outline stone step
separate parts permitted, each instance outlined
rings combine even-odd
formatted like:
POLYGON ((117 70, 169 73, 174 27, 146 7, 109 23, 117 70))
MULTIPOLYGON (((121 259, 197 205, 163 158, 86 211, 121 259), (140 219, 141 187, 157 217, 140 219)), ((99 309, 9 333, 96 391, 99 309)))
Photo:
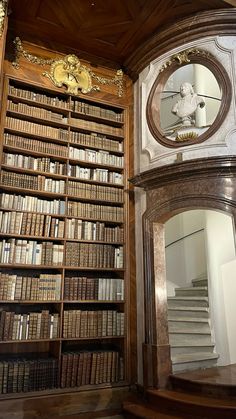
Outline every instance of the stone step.
POLYGON ((198 333, 195 333, 191 330, 183 330, 185 331, 181 331, 169 332, 169 337, 170 345, 173 346, 179 344, 183 346, 188 345, 194 345, 196 341, 200 344, 203 345, 210 345, 214 342, 212 342, 211 333, 202 332, 198 333))
POLYGON ((168 321, 173 322, 173 321, 177 322, 194 323, 205 323, 209 324, 209 320, 208 318, 194 317, 183 317, 181 314, 180 312, 178 316, 168 315, 168 321))
POLYGON ((208 286, 208 279, 206 274, 201 276, 197 278, 196 278, 191 281, 193 286, 193 287, 204 286, 208 286))
POLYGON ((218 359, 218 354, 214 353, 203 352, 201 352, 196 353, 190 353, 178 354, 172 358, 172 364, 180 364, 192 362, 196 362, 205 360, 210 359, 218 359))
POLYGON ((217 363, 217 359, 213 358, 211 359, 205 359, 197 361, 175 364, 176 365, 172 365, 172 368, 173 374, 188 371, 193 371, 201 368, 204 369, 216 367, 217 363))
POLYGON ((182 332, 201 333, 210 333, 210 330, 209 323, 186 322, 184 321, 178 322, 173 321, 169 321, 168 324, 169 333, 174 332, 182 332))
POLYGON ((173 307, 168 307, 168 316, 174 317, 175 316, 179 316, 188 318, 189 317, 193 317, 198 318, 196 317, 205 318, 209 318, 209 308, 207 307, 190 307, 186 306, 184 307, 177 307, 179 308, 173 307))
POLYGON ((207 333, 211 334, 211 330, 208 322, 194 322, 188 321, 190 322, 182 321, 169 321, 168 324, 168 328, 170 333, 173 332, 190 332, 194 334, 195 333, 207 333))
POLYGON ((208 296, 208 287, 204 286, 196 286, 192 287, 180 287, 175 289, 175 295, 178 296, 208 296))
POLYGON ((169 332, 178 332, 178 331, 182 332, 187 331, 193 333, 210 333, 210 327, 208 322, 202 322, 190 321, 188 322, 184 320, 181 321, 168 321, 168 324, 169 332))
POLYGON ((168 300, 168 306, 171 307, 181 307, 185 306, 198 307, 208 307, 209 303, 208 302, 208 297, 202 296, 197 297, 193 296, 189 297, 186 296, 182 297, 174 296, 172 297, 168 297, 167 302, 168 300))
POLYGON ((215 345, 212 343, 207 345, 203 345, 197 341, 194 343, 190 344, 186 344, 184 345, 180 343, 181 344, 177 344, 171 345, 171 357, 177 355, 177 354, 190 353, 194 353, 203 352, 212 353, 214 349, 215 345))

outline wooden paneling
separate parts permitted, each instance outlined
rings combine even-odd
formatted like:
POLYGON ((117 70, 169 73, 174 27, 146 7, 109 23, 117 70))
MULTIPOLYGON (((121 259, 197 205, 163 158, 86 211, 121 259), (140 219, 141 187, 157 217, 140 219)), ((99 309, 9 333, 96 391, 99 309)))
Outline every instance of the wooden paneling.
POLYGON ((222 0, 203 0, 195 2, 188 0, 131 0, 127 1, 119 0, 112 2, 108 0, 67 0, 66 3, 60 0, 20 0, 11 0, 10 5, 11 12, 10 17, 10 25, 14 32, 23 39, 60 51, 76 50, 85 59, 94 56, 115 66, 121 66, 139 46, 153 34, 167 25, 175 25, 177 19, 191 15, 203 10, 216 9, 232 6, 222 0))

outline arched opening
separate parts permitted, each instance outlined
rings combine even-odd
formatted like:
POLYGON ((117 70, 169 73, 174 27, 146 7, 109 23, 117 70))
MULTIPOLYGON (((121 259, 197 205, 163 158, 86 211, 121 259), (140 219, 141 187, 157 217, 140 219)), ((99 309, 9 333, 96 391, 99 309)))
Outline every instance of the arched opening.
POLYGON ((236 315, 234 299, 236 292, 236 283, 234 276, 236 265, 233 221, 231 216, 225 213, 211 210, 190 210, 178 214, 169 219, 165 224, 166 283, 167 288, 169 321, 169 335, 171 347, 171 355, 173 371, 210 367, 214 365, 229 365, 236 362, 236 343, 234 329, 234 320, 236 315))

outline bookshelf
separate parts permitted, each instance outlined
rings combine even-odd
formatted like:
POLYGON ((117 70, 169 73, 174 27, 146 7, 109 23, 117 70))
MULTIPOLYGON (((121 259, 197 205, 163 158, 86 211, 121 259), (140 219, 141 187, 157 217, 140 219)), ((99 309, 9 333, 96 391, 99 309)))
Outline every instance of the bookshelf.
POLYGON ((6 76, 4 91, 4 108, 2 118, 2 131, 0 217, 0 396, 28 394, 32 392, 57 392, 118 385, 128 382, 128 361, 127 280, 125 253, 127 230, 125 189, 127 180, 125 148, 125 134, 126 108, 100 100, 84 97, 74 97, 6 76))

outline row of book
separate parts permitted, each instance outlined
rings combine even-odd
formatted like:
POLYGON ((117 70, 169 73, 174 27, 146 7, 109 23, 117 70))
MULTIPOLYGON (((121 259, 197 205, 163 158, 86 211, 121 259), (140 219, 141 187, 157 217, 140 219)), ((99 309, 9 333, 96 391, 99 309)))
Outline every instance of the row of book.
POLYGON ((91 219, 105 220, 109 221, 118 222, 123 222, 124 212, 123 207, 110 206, 106 205, 101 205, 72 201, 68 201, 67 206, 67 211, 69 216, 75 217, 79 217, 91 219))
MULTIPOLYGON (((66 146, 55 143, 46 142, 35 139, 24 137, 6 132, 4 134, 4 144, 11 147, 40 153, 44 153, 61 157, 68 158, 68 149, 66 146)), ((123 143, 93 134, 92 135, 71 131, 70 132, 70 142, 79 145, 89 147, 93 147, 97 149, 102 149, 110 151, 123 151, 123 143)))
POLYGON ((119 189, 115 187, 95 185, 91 184, 68 180, 67 185, 67 194, 74 197, 89 199, 94 200, 105 201, 109 201, 119 203, 123 203, 124 193, 123 189, 119 189))
POLYGON ((97 151, 92 149, 77 148, 73 147, 69 147, 69 158, 71 159, 78 160, 90 163, 94 163, 117 167, 122 168, 124 163, 124 158, 125 157, 112 154, 111 155, 109 151, 101 150, 97 151))
POLYGON ((54 174, 63 175, 67 175, 68 170, 67 169, 67 163, 61 163, 57 161, 53 161, 47 157, 39 158, 35 158, 35 157, 18 154, 7 153, 3 153, 2 163, 9 166, 13 166, 18 168, 22 168, 54 174))
POLYGON ((98 310, 94 311, 90 310, 67 310, 63 312, 63 338, 67 339, 72 338, 90 338, 122 336, 124 335, 124 313, 113 310, 98 310))
POLYGON ((19 211, 38 212, 66 215, 66 207, 67 207, 68 216, 75 217, 79 217, 91 219, 100 219, 102 220, 122 222, 123 220, 123 208, 119 207, 86 203, 73 201, 68 201, 66 206, 66 201, 60 200, 48 200, 42 199, 32 196, 25 196, 14 194, 2 193, 0 196, 0 207, 7 209, 11 209, 19 211))
POLYGON ((5 264, 15 264, 38 265, 59 265, 59 266, 63 264, 64 245, 54 244, 51 242, 43 242, 39 243, 36 241, 30 241, 19 239, 11 238, 13 239, 4 240, 0 242, 0 263, 5 264))
POLYGON ((105 226, 105 223, 95 222, 83 221, 79 219, 72 219, 67 220, 66 238, 73 239, 97 241, 103 241, 115 243, 116 242, 123 242, 124 238, 124 232, 123 228, 117 226, 115 227, 109 227, 105 226))
POLYGON ((18 97, 47 104, 48 105, 55 106, 60 108, 67 109, 69 108, 69 103, 67 99, 68 98, 63 98, 55 96, 50 96, 49 92, 46 94, 37 92, 24 88, 17 87, 12 85, 9 85, 9 94, 18 97))
POLYGON ((60 300, 61 294, 61 284, 62 278, 61 274, 42 274, 30 276, 1 272, 0 273, 0 300, 5 301, 19 301, 17 300, 26 301, 56 301, 60 300))
POLYGON ((43 109, 42 107, 31 106, 21 102, 13 102, 12 100, 8 100, 7 103, 7 110, 9 111, 18 112, 22 114, 42 119, 46 119, 50 121, 54 121, 58 122, 67 123, 68 121, 66 117, 62 114, 61 113, 57 113, 47 109, 43 109))
MULTIPOLYGON (((52 242, 43 242, 39 243, 33 240, 25 240, 12 238, 12 239, 5 240, 5 239, 0 242, 0 264, 10 264, 54 266, 60 266, 63 264, 64 256, 64 245, 59 244, 55 244, 52 242)), ((68 266, 82 267, 103 268, 123 268, 123 247, 121 246, 116 247, 108 244, 100 244, 67 242, 65 246, 65 265, 68 266)))
POLYGON ((48 310, 43 310, 40 312, 32 312, 21 314, 17 313, 13 311, 8 311, 2 310, 0 313, 0 341, 23 340, 57 339, 59 335, 60 324, 59 313, 50 314, 48 310))
POLYGON ((121 381, 124 379, 124 370, 123 359, 117 351, 111 351, 108 350, 104 351, 80 352, 72 351, 62 353, 61 380, 60 384, 62 388, 72 388, 81 386, 108 383, 113 383, 121 381))
POLYGON ((78 118, 70 118, 70 123, 72 127, 76 127, 82 129, 93 132, 93 131, 113 136, 123 137, 124 133, 123 132, 123 128, 113 126, 95 122, 94 121, 86 120, 78 118))
MULTIPOLYGON (((43 274, 43 273, 31 275, 0 272, 0 300, 3 301, 59 301, 61 296, 61 284, 62 278, 61 274, 43 274)), ((75 301, 87 301, 91 300, 98 301, 124 301, 124 280, 120 278, 110 278, 104 277, 96 278, 90 277, 66 276, 64 282, 64 300, 75 301)))
MULTIPOLYGON (((80 387, 86 385, 91 385, 120 382, 124 380, 124 363, 123 358, 117 351, 111 350, 99 350, 95 351, 70 351, 62 353, 60 388, 71 388, 80 387)), ((28 354, 25 356, 12 357, 8 356, 4 360, 0 360, 0 394, 40 391, 56 388, 58 387, 58 359, 51 357, 46 358, 40 354, 36 359, 36 354, 28 354)))
POLYGON ((76 165, 61 163, 57 161, 53 161, 47 157, 39 158, 18 154, 7 153, 3 153, 2 163, 5 165, 11 166, 24 169, 33 170, 43 172, 50 174, 56 174, 64 176, 70 176, 78 178, 109 183, 121 184, 122 186, 123 180, 123 174, 116 172, 109 171, 108 169, 102 169, 100 168, 92 169, 88 167, 83 167, 76 165))
POLYGON ((68 141, 68 131, 64 129, 60 128, 56 128, 46 125, 39 124, 27 121, 22 119, 14 118, 7 116, 6 117, 6 127, 10 129, 22 131, 27 133, 28 134, 32 134, 44 137, 51 138, 59 140, 68 141))
POLYGON ((104 222, 96 222, 84 221, 78 218, 69 218, 66 222, 66 235, 65 232, 65 221, 50 215, 42 214, 43 213, 17 211, 11 210, 13 211, 0 211, 0 234, 17 234, 26 235, 47 237, 92 240, 98 240, 114 242, 118 242, 123 241, 124 234, 123 233, 123 228, 119 227, 107 227, 104 222))
POLYGON ((77 301, 93 300, 104 301, 124 301, 124 280, 120 278, 94 278, 85 276, 81 277, 74 276, 70 277, 66 276, 64 282, 64 300, 77 301))
POLYGON ((10 234, 25 235, 46 237, 57 238, 64 238, 64 229, 65 221, 48 215, 26 212, 15 212, 17 211, 6 212, 0 211, 0 234, 10 234))
MULTIPOLYGON (((25 195, 26 196, 16 194, 0 193, 0 208, 15 210, 19 211, 40 212, 45 213, 65 215, 66 209, 66 203, 64 200, 56 199, 50 200, 42 199, 37 197, 25 195)), ((71 203, 74 204, 74 201, 71 203)))
POLYGON ((119 111, 115 111, 111 109, 105 108, 103 108, 99 106, 92 105, 87 102, 72 100, 71 103, 71 109, 76 112, 82 113, 86 115, 94 115, 94 116, 108 119, 116 121, 123 122, 123 113, 119 111))
POLYGON ((121 173, 110 171, 107 169, 102 169, 98 168, 94 169, 87 167, 82 167, 77 165, 73 165, 69 164, 68 167, 68 176, 76 177, 80 179, 84 179, 101 182, 119 184, 117 185, 122 185, 123 183, 123 174, 121 173))
POLYGON ((18 188, 20 188, 36 190, 55 193, 60 194, 65 194, 65 181, 61 180, 57 180, 45 177, 40 175, 34 176, 18 173, 2 170, 0 180, 2 185, 18 188))
POLYGON ((69 109, 73 111, 108 119, 121 122, 123 121, 123 113, 117 109, 116 111, 108 108, 90 104, 87 102, 72 100, 71 102, 66 99, 59 98, 56 96, 51 96, 48 94, 46 95, 38 92, 32 91, 9 85, 9 94, 21 98, 31 100, 35 102, 43 103, 47 105, 53 106, 64 109, 69 109))
MULTIPOLYGON (((61 113, 56 112, 40 107, 29 105, 25 103, 17 101, 7 100, 7 110, 9 111, 18 112, 22 114, 31 116, 36 118, 65 123, 68 123, 68 117, 61 113)), ((108 119, 112 121, 117 121, 121 122, 121 118, 124 117, 122 113, 115 112, 111 109, 101 108, 97 106, 91 105, 87 103, 74 101, 71 107, 74 112, 78 112, 87 115, 91 115, 96 117, 108 119)))
POLYGON ((14 211, 8 212, 0 211, 0 234, 10 234, 25 235, 55 238, 60 238, 84 240, 113 242, 111 243, 123 242, 124 238, 124 229, 118 226, 114 227, 106 227, 105 223, 85 221, 76 218, 67 219, 66 224, 66 233, 65 230, 65 221, 51 216, 51 215, 40 214, 27 212, 18 212, 14 211))
POLYGON ((80 243, 72 242, 74 243, 67 242, 66 247, 65 264, 66 266, 100 268, 123 268, 123 247, 121 246, 116 247, 111 245, 105 244, 80 243))
POLYGON ((52 155, 56 157, 60 156, 66 159, 68 156, 68 147, 63 145, 38 140, 20 136, 12 134, 8 132, 4 132, 4 144, 9 147, 17 149, 27 150, 29 153, 33 151, 34 152, 52 155))
POLYGON ((46 358, 39 355, 38 357, 27 354, 26 356, 10 357, 0 360, 0 394, 14 393, 18 393, 36 391, 51 389, 58 387, 58 360, 55 358, 46 358))
POLYGON ((102 149, 119 152, 123 152, 123 141, 120 141, 108 138, 104 135, 100 135, 96 133, 91 132, 91 134, 88 134, 81 132, 71 130, 69 136, 69 141, 76 144, 81 145, 88 147, 93 147, 98 149, 102 149))

